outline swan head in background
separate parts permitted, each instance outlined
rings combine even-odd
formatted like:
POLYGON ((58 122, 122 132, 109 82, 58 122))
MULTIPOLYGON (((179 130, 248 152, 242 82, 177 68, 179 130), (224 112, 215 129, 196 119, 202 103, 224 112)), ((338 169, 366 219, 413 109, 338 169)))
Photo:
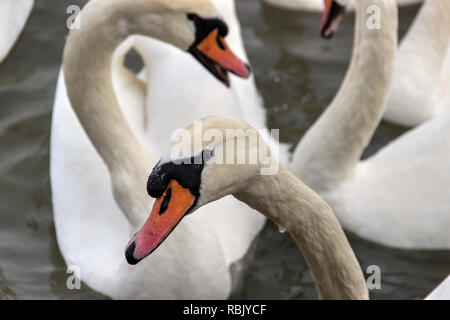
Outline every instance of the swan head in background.
POLYGON ((184 131, 181 143, 176 145, 186 151, 182 157, 163 157, 155 166, 148 179, 147 188, 148 194, 156 199, 149 217, 144 225, 128 244, 126 250, 127 261, 131 264, 135 264, 147 256, 157 248, 184 217, 208 203, 215 201, 230 194, 238 194, 250 179, 261 174, 263 168, 272 167, 279 164, 257 131, 247 124, 241 121, 222 117, 207 117, 190 126, 184 131), (214 137, 214 143, 205 136, 212 133, 214 137))
POLYGON ((320 32, 322 37, 327 39, 331 38, 338 29, 341 22, 343 18, 348 1, 346 0, 324 0, 325 6, 322 17, 320 25, 320 32))
MULTIPOLYGON (((225 40, 229 28, 222 18, 219 12, 210 0, 197 0, 193 1, 181 0, 166 1, 158 0, 129 0, 125 1, 113 0, 93 0, 87 4, 81 13, 83 23, 80 28, 71 30, 69 38, 73 35, 83 35, 89 32, 93 34, 104 34, 99 29, 108 29, 109 38, 107 42, 117 45, 131 35, 137 34, 151 37, 172 45, 190 54, 221 82, 229 87, 230 83, 228 76, 229 72, 243 78, 248 78, 251 72, 249 65, 237 57, 228 46, 225 40), (97 15, 102 12, 103 18, 99 20, 97 15)), ((90 44, 95 47, 95 43, 90 44)))
POLYGON ((250 67, 236 56, 230 49, 225 40, 228 33, 228 27, 210 0, 204 0, 188 1, 184 0, 168 1, 144 1, 144 5, 148 2, 148 10, 142 7, 142 13, 129 17, 136 25, 138 33, 153 35, 155 26, 163 27, 166 39, 161 39, 172 44, 184 51, 188 52, 208 70, 220 81, 224 84, 229 87, 230 85, 228 74, 230 72, 240 77, 247 78, 250 76, 250 67))
POLYGON ((228 27, 213 4, 208 0, 204 0, 188 1, 184 0, 168 1, 154 1, 147 1, 149 9, 147 13, 143 7, 142 14, 134 15, 130 17, 137 25, 138 33, 153 35, 155 26, 163 28, 167 39, 161 39, 172 44, 184 51, 188 52, 221 82, 229 88, 230 84, 228 76, 228 71, 242 78, 248 78, 250 75, 250 67, 235 55, 228 46, 225 39, 228 33, 228 27), (152 2, 156 3, 156 11, 154 6, 152 2))

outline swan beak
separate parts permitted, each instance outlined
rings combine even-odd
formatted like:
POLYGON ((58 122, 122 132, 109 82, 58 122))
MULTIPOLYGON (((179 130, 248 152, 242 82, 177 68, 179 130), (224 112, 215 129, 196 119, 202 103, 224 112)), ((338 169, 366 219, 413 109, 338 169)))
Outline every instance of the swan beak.
POLYGON ((333 0, 325 0, 325 7, 322 18, 320 26, 321 37, 328 39, 332 37, 334 33, 338 30, 340 24, 343 18, 345 10, 345 7, 340 5, 337 1, 333 0))
POLYGON ((228 87, 230 86, 229 78, 227 73, 230 72, 242 78, 247 78, 251 75, 251 70, 250 66, 235 55, 228 46, 224 38, 219 35, 219 30, 215 29, 202 41, 198 44, 190 48, 191 54, 211 72, 214 76, 228 87))
POLYGON ((149 217, 143 226, 130 241, 127 246, 125 251, 125 255, 128 263, 132 265, 136 264, 150 254, 161 244, 193 206, 195 202, 195 197, 191 194, 190 190, 183 187, 175 180, 171 180, 164 194, 155 200, 152 210, 149 217))

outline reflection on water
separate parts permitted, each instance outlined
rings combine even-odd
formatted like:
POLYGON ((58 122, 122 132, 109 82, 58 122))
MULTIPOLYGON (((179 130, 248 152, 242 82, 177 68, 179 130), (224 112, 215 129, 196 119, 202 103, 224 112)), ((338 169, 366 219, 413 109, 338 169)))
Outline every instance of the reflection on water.
MULTIPOLYGON (((0 217, 0 299, 55 299, 106 298, 82 284, 82 290, 69 291, 66 287, 66 267, 57 246, 52 218, 51 193, 49 182, 49 147, 51 108, 64 39, 67 32, 65 27, 66 9, 69 4, 83 5, 87 0, 71 0, 49 1, 37 0, 31 19, 18 44, 4 64, 0 65, 0 217)), ((338 35, 331 42, 318 39, 317 25, 320 17, 314 14, 292 13, 262 7, 258 0, 239 0, 238 11, 241 18, 245 42, 267 110, 269 127, 281 129, 281 139, 294 145, 327 105, 336 91, 345 72, 351 49, 353 19, 348 15, 338 35)), ((234 265, 232 269, 244 271, 235 280, 232 298, 259 299, 313 299, 317 297, 312 279, 303 258, 288 234, 280 234, 272 224, 268 224, 244 259, 234 265)), ((450 270, 450 252, 414 252, 388 249, 350 237, 351 242, 364 268, 372 264, 380 265, 382 272, 382 289, 373 292, 372 298, 421 298, 442 280, 450 270)), ((382 124, 366 154, 370 154, 391 139, 403 132, 403 128, 382 124)), ((403 33, 418 8, 401 9, 401 32, 403 33)))

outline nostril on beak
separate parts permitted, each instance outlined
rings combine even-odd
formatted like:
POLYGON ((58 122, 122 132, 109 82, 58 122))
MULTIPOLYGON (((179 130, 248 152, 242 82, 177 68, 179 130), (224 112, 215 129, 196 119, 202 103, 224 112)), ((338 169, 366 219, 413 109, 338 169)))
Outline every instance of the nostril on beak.
POLYGON ((134 256, 134 252, 136 247, 136 240, 129 244, 127 248, 126 247, 125 255, 127 262, 131 265, 135 265, 141 260, 137 260, 134 256))

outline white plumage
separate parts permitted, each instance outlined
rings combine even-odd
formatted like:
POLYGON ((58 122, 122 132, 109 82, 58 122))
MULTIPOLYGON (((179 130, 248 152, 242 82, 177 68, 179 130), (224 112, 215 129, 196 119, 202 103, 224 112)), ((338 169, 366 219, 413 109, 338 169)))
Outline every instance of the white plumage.
POLYGON ((0 3, 0 63, 7 57, 24 28, 34 4, 34 0, 2 0, 0 3))

